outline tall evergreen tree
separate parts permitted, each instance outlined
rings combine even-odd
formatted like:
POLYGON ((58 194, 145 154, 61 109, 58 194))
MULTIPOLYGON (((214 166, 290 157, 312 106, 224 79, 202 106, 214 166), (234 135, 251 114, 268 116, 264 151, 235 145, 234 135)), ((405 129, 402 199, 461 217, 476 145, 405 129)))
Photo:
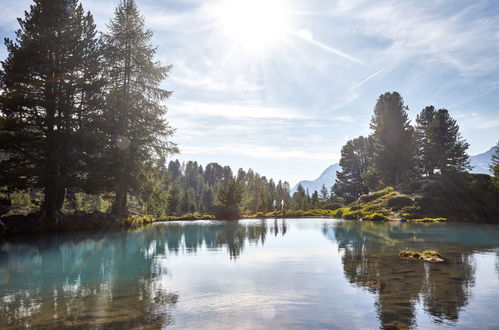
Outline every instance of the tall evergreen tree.
POLYGON ((382 184, 394 186, 407 179, 411 178, 415 174, 416 165, 414 131, 410 124, 407 113, 408 108, 404 105, 404 101, 398 92, 388 92, 381 95, 378 99, 374 110, 374 114, 371 120, 370 127, 373 131, 374 154, 373 167, 382 184))
POLYGON ((452 172, 463 172, 470 169, 469 157, 466 152, 469 145, 461 136, 459 132, 459 127, 456 122, 449 114, 448 110, 444 109, 439 109, 435 113, 431 122, 428 126, 427 133, 428 144, 426 153, 428 154, 428 161, 429 174, 433 174, 434 169, 438 169, 441 173, 452 172))
POLYGON ((492 156, 490 167, 490 169, 493 174, 493 182, 495 186, 499 189, 499 140, 496 145, 495 150, 492 156))
POLYGON ((99 77, 101 69, 100 52, 100 44, 96 36, 95 25, 91 14, 85 12, 77 0, 35 0, 23 19, 19 19, 20 28, 16 33, 16 41, 5 39, 8 56, 2 63, 2 69, 0 73, 0 108, 6 120, 6 124, 0 136, 0 151, 7 154, 8 158, 0 163, 0 186, 5 185, 12 188, 21 189, 29 187, 42 189, 44 193, 41 218, 56 221, 64 201, 66 188, 74 187, 82 188, 89 172, 89 161, 86 157, 95 151, 96 124, 100 115, 102 96, 102 82, 99 77))
POLYGON ((116 195, 115 199, 114 210, 117 214, 127 214, 127 196, 130 191, 139 190, 144 183, 137 180, 141 164, 154 161, 176 151, 176 146, 168 140, 172 136, 174 131, 165 118, 167 110, 163 103, 172 93, 160 88, 160 83, 167 77, 172 66, 163 66, 154 60, 156 50, 150 43, 153 31, 144 29, 144 19, 140 14, 134 0, 121 0, 115 11, 115 16, 108 25, 109 32, 104 34, 105 50, 106 77, 109 82, 107 93, 107 108, 106 117, 108 124, 109 139, 110 173, 116 195))
POLYGON ((416 152, 417 156, 419 172, 424 175, 432 174, 436 165, 433 162, 433 157, 431 157, 432 151, 432 146, 430 143, 428 135, 428 129, 435 115, 435 108, 432 106, 426 106, 416 118, 415 134, 417 150, 416 152))
POLYGON ((359 196, 368 192, 367 184, 364 181, 364 177, 372 161, 372 143, 371 138, 365 138, 361 136, 349 141, 342 147, 341 152, 340 166, 342 167, 342 171, 338 171, 337 174, 336 181, 333 187, 334 194, 342 198, 346 203, 350 203, 357 199, 359 196))
POLYGON ((327 202, 327 201, 329 198, 329 192, 325 185, 323 183, 320 192, 320 199, 322 203, 327 202))

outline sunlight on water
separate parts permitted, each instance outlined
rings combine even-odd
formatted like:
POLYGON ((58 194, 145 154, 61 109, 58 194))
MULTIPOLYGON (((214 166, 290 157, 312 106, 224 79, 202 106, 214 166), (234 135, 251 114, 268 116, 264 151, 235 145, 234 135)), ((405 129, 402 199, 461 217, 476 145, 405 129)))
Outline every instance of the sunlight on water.
POLYGON ((160 223, 131 232, 69 234, 4 242, 0 246, 0 328, 38 327, 51 328, 75 326, 84 328, 93 327, 130 328, 142 325, 150 329, 171 326, 179 328, 377 328, 498 328, 499 316, 493 309, 499 297, 499 227, 483 225, 443 224, 418 225, 314 219, 245 220, 230 223, 205 221, 160 223), (429 264, 400 260, 397 253, 404 248, 417 249, 436 249, 449 261, 445 264, 429 264))

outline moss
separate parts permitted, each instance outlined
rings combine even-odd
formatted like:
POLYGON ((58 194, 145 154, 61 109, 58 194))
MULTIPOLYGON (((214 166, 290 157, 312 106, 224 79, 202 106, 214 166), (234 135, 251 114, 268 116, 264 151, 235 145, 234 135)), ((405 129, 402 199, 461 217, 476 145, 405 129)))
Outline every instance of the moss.
POLYGON ((449 220, 446 218, 441 217, 439 218, 424 218, 410 219, 411 222, 441 222, 449 220))
POLYGON ((368 203, 377 199, 383 196, 385 196, 389 194, 394 193, 393 187, 388 186, 388 187, 385 188, 381 190, 359 197, 358 201, 362 204, 368 203))
POLYGON ((364 215, 362 211, 360 210, 356 210, 358 211, 347 211, 344 213, 343 214, 343 219, 352 220, 356 220, 361 219, 364 215))
POLYGON ((389 220, 388 217, 382 214, 378 213, 374 213, 367 215, 362 219, 366 220, 377 221, 384 221, 389 220))
POLYGON ((404 250, 399 253, 399 256, 405 259, 416 260, 420 260, 429 262, 440 263, 445 262, 444 258, 436 251, 432 250, 425 250, 421 252, 419 252, 411 250, 404 250))
POLYGON ((405 207, 412 206, 414 202, 413 202, 412 198, 409 197, 404 195, 399 195, 401 196, 395 196, 392 198, 388 199, 387 204, 387 206, 394 210, 399 210, 405 207))
POLYGON ((196 212, 190 213, 180 216, 168 216, 159 218, 146 215, 140 216, 136 215, 132 216, 122 219, 123 226, 131 227, 135 227, 156 222, 165 221, 178 221, 201 220, 214 220, 216 219, 214 215, 207 214, 203 214, 196 212))

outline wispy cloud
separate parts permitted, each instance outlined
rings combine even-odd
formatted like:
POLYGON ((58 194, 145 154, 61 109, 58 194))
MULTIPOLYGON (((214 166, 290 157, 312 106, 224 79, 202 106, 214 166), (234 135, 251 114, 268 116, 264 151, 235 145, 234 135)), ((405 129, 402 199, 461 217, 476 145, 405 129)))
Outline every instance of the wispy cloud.
POLYGON ((302 150, 296 150, 249 144, 222 144, 224 145, 208 146, 187 146, 182 149, 183 153, 192 155, 201 154, 225 154, 245 156, 261 159, 301 159, 320 160, 333 161, 338 159, 339 157, 338 153, 334 152, 317 152, 302 150))
POLYGON ((297 32, 289 30, 290 33, 299 38, 329 52, 333 54, 358 64, 364 63, 359 59, 345 52, 323 43, 319 41, 315 40, 313 35, 310 31, 306 30, 301 30, 297 32))
POLYGON ((288 107, 279 107, 262 105, 251 102, 240 103, 232 102, 207 102, 185 101, 179 102, 171 102, 169 107, 174 110, 177 115, 194 115, 199 118, 206 117, 219 117, 237 119, 263 119, 267 118, 286 119, 306 119, 310 117, 296 109, 288 107))
POLYGON ((351 89, 352 90, 353 90, 361 86, 376 76, 384 71, 384 68, 383 68, 370 75, 365 79, 355 84, 351 89))

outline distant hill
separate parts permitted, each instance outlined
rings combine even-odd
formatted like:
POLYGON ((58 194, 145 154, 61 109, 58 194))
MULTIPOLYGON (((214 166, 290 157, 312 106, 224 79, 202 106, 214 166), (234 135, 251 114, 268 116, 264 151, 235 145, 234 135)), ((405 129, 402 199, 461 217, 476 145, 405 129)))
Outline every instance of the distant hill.
POLYGON ((470 156, 470 162, 473 168, 471 171, 473 173, 491 174, 490 168, 489 167, 491 162, 492 156, 497 146, 495 146, 483 153, 472 156, 470 156))
MULTIPOLYGON (((326 169, 320 176, 320 177, 312 181, 310 180, 305 180, 301 181, 294 186, 291 190, 292 195, 295 191, 300 183, 306 190, 308 189, 310 194, 317 190, 319 193, 323 183, 329 191, 334 184, 336 179, 336 172, 341 170, 340 164, 333 164, 326 169)), ((470 156, 470 162, 473 167, 471 173, 476 173, 491 174, 489 167, 496 145, 489 150, 483 153, 472 156, 470 156)))
POLYGON ((324 170, 320 177, 312 181, 306 180, 301 181, 294 186, 291 190, 292 195, 295 191, 300 183, 306 190, 308 190, 311 195, 315 191, 320 192, 323 183, 329 191, 334 184, 336 179, 336 172, 341 170, 340 164, 334 164, 330 166, 325 170, 324 170))

